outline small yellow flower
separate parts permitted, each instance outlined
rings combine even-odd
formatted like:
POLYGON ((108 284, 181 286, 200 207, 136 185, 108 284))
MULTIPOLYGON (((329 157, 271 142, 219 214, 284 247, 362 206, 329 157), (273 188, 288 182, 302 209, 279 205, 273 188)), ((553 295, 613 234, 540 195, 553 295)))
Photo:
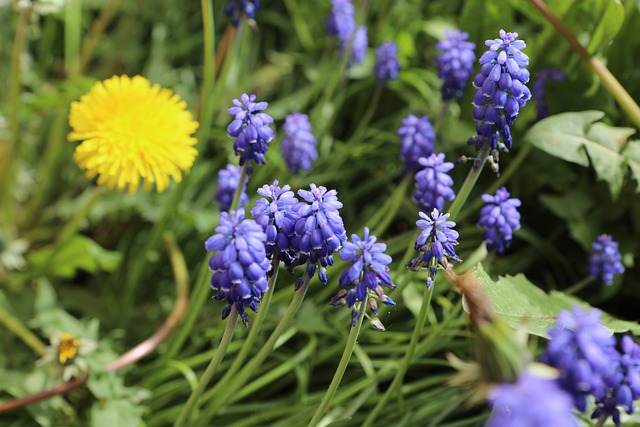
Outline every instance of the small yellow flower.
POLYGON ((61 366, 71 362, 77 356, 80 345, 79 339, 75 338, 71 335, 67 333, 62 333, 57 349, 58 360, 61 366))
POLYGON ((115 76, 93 86, 89 93, 81 97, 80 102, 72 102, 69 120, 72 131, 68 136, 69 141, 83 140, 75 149, 74 159, 90 179, 98 175, 97 184, 123 191, 128 184, 129 194, 137 191, 141 180, 144 180, 144 190, 150 190, 155 182, 158 193, 168 188, 170 176, 177 182, 181 181, 183 171, 189 170, 197 154, 196 139, 191 136, 198 129, 198 124, 186 107, 186 103, 170 90, 153 85, 144 77, 115 76))

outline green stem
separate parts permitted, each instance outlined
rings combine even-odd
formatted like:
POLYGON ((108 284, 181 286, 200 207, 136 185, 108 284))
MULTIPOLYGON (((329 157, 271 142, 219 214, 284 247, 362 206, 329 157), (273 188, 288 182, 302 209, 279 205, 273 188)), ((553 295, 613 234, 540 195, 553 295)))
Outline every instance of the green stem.
POLYGON ((233 336, 238 317, 238 313, 235 307, 232 307, 222 339, 215 354, 189 398, 173 427, 181 427, 185 425, 204 390, 213 376, 219 364, 222 360, 227 350, 233 336))
POLYGON ((443 101, 434 125, 434 131, 436 135, 438 135, 443 123, 449 108, 449 101, 443 101))
POLYGON ((372 224, 376 224, 375 228, 372 234, 378 236, 382 235, 391 222, 395 217, 402 204, 402 200, 404 197, 408 186, 413 180, 413 174, 407 173, 391 195, 387 199, 381 210, 378 210, 375 214, 368 222, 372 224))
POLYGON ((300 307, 308 289, 310 278, 305 271, 303 283, 295 293, 293 298, 287 310, 266 342, 260 350, 242 370, 238 374, 234 380, 225 390, 225 394, 220 394, 216 396, 216 400, 211 402, 201 419, 204 422, 214 415, 219 408, 231 398, 233 397, 235 392, 250 379, 254 372, 261 366, 264 361, 271 353, 277 341, 288 326, 300 307))
POLYGON ((204 39, 203 78, 201 96, 200 127, 198 131, 198 147, 200 151, 208 139, 213 119, 213 93, 215 81, 215 66, 214 62, 215 54, 215 27, 213 6, 211 0, 201 0, 204 39))
POLYGON ((372 117, 379 102, 384 86, 379 81, 372 97, 369 103, 367 109, 362 117, 359 121, 358 125, 351 138, 351 140, 357 141, 361 138, 361 134, 370 122, 372 117))
POLYGON ((581 280, 570 287, 566 289, 563 290, 564 293, 569 295, 574 294, 578 292, 594 281, 594 277, 588 276, 581 280))
POLYGON ((308 426, 311 427, 315 427, 318 423, 331 403, 334 396, 346 370, 357 342, 358 337, 360 332, 364 317, 364 311, 368 301, 368 294, 361 304, 359 311, 359 318, 356 324, 352 327, 343 352, 341 359, 330 384, 320 404, 312 418, 308 426))
POLYGON ((91 59, 95 47, 103 35, 106 28, 111 22, 122 2, 122 0, 110 0, 103 8, 98 17, 93 23, 88 34, 84 39, 80 53, 79 66, 79 71, 82 72, 86 67, 91 59))
POLYGON ((238 208, 240 199, 245 187, 245 182, 247 175, 247 161, 241 167, 238 185, 235 191, 229 211, 236 210, 238 208))
POLYGON ((64 54, 65 70, 67 77, 71 80, 75 79, 80 73, 80 59, 81 37, 82 4, 81 0, 67 0, 65 7, 65 12, 64 21, 65 25, 64 32, 64 54))
POLYGON ((17 25, 13 46, 9 79, 8 104, 7 108, 9 137, 4 152, 0 154, 0 216, 3 224, 7 225, 12 223, 14 219, 12 212, 13 204, 12 196, 13 194, 13 158, 16 145, 18 141, 21 79, 21 59, 25 44, 27 28, 29 22, 31 9, 25 8, 20 13, 17 25))
POLYGON ((479 164, 474 163, 462 186, 458 192, 453 202, 448 211, 450 215, 449 220, 454 221, 462 209, 481 173, 485 163, 489 156, 490 148, 487 143, 478 154, 479 164))
POLYGON ((250 327, 248 335, 244 340, 241 348, 238 354, 234 359, 231 365, 226 371, 224 376, 215 386, 212 391, 213 396, 223 392, 222 391, 231 378, 238 372, 254 347, 254 344, 263 325, 272 298, 275 291, 275 286, 278 274, 280 261, 276 253, 274 254, 272 262, 273 274, 269 279, 268 290, 260 304, 260 308, 255 320, 250 327))
POLYGON ((541 0, 530 0, 531 2, 551 24, 588 65, 594 73, 598 76, 605 87, 616 100, 635 125, 640 129, 640 107, 615 77, 603 63, 593 56, 583 47, 575 36, 564 24, 559 18, 555 16, 549 7, 541 0))
POLYGON ((0 308, 0 324, 4 325, 7 329, 13 333, 38 354, 43 356, 45 353, 45 344, 34 334, 19 320, 6 311, 1 305, 0 308))
POLYGON ((607 413, 603 413, 598 419, 596 423, 595 422, 594 427, 600 427, 604 426, 604 424, 607 418, 608 418, 608 414, 607 413))
POLYGON ((395 376, 391 385, 387 390, 384 395, 378 402, 374 408, 369 414, 364 422, 363 427, 368 427, 372 426, 381 410, 385 408, 391 397, 395 395, 402 384, 406 373, 413 357, 421 336, 424 324, 425 323, 433 294, 434 286, 425 289, 421 307, 410 341, 407 351, 404 358, 399 366, 395 376))

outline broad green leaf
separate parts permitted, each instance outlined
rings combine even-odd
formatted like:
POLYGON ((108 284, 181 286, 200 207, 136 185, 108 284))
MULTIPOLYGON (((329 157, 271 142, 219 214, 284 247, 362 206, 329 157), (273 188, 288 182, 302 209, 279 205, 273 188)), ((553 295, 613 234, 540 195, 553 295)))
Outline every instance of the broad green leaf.
MULTIPOLYGON (((493 305, 495 311, 507 324, 514 328, 525 331, 530 334, 548 338, 547 331, 555 324, 558 313, 562 310, 569 310, 578 303, 585 308, 591 307, 585 302, 560 292, 546 293, 531 282, 523 275, 500 277, 495 282, 479 265, 476 273, 481 285, 486 292, 493 305)), ((633 322, 621 321, 603 313, 603 324, 613 332, 625 332, 630 331, 635 334, 640 334, 640 325, 633 322)))
MULTIPOLYGON (((627 170, 627 164, 631 164, 633 160, 625 156, 630 145, 621 154, 626 141, 636 130, 629 128, 616 128, 596 121, 604 117, 604 113, 597 111, 584 111, 577 113, 572 112, 555 115, 541 121, 532 127, 525 137, 531 144, 555 157, 584 166, 592 165, 600 179, 606 181, 614 200, 619 196, 627 170)), ((639 180, 640 164, 631 166, 633 175, 639 180)))
POLYGON ((44 273, 55 277, 68 278, 73 277, 77 270, 84 270, 92 273, 100 270, 111 271, 117 267, 120 261, 121 253, 106 250, 91 239, 81 235, 75 235, 60 247, 48 246, 34 252, 29 256, 29 260, 33 267, 44 273))
POLYGON ((636 191, 640 193, 640 140, 634 140, 629 142, 625 148, 622 153, 626 158, 628 164, 635 179, 636 183, 636 191))
POLYGON ((595 0, 590 2, 592 4, 586 5, 593 13, 596 20, 597 24, 591 32, 591 38, 587 47, 587 51, 593 53, 600 49, 606 48, 615 37, 621 28, 624 21, 625 14, 624 7, 619 0, 595 0))
POLYGON ((141 421, 141 417, 144 409, 126 399, 112 399, 105 401, 100 401, 93 405, 91 412, 91 425, 94 427, 111 427, 115 426, 122 427, 138 427, 141 421))

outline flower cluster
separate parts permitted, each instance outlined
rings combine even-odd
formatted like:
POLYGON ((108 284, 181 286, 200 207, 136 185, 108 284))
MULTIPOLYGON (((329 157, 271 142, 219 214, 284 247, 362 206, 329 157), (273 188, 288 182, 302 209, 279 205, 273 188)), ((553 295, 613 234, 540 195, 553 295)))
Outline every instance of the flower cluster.
POLYGON ((513 231, 520 229, 520 214, 517 209, 521 205, 521 201, 516 198, 510 198, 510 194, 505 187, 500 187, 494 196, 487 194, 482 195, 482 200, 486 203, 480 212, 480 218, 477 225, 485 229, 484 238, 488 252, 495 249, 498 254, 504 254, 505 250, 510 246, 512 238, 513 231))
POLYGON ((492 413, 486 424, 486 427, 536 427, 545 426, 568 427, 577 427, 577 423, 571 408, 572 402, 570 397, 552 380, 539 377, 530 373, 523 372, 519 375, 517 383, 504 383, 494 387, 489 394, 489 401, 492 407, 492 413))
POLYGON ((426 158, 420 158, 418 161, 423 168, 415 175, 416 189, 413 198, 420 210, 427 211, 434 209, 442 211, 446 200, 453 200, 455 197, 455 193, 452 188, 453 184, 453 180, 447 173, 454 167, 453 163, 444 161, 445 155, 444 153, 435 154, 435 153, 426 158))
POLYGON ((622 274, 625 270, 621 262, 621 255, 618 248, 619 244, 609 235, 604 234, 597 237, 596 241, 591 244, 593 252, 589 258, 589 273, 594 278, 600 276, 606 285, 612 285, 615 275, 622 274))
POLYGON ((146 78, 139 76, 115 76, 94 85, 88 94, 81 97, 80 102, 72 102, 69 117, 69 123, 72 129, 68 136, 69 141, 82 140, 75 150, 74 159, 90 180, 98 175, 97 184, 122 191, 128 186, 129 193, 135 193, 143 180, 143 188, 147 191, 154 187, 159 193, 167 189, 171 178, 177 182, 181 181, 183 171, 189 171, 198 152, 194 147, 197 141, 192 135, 199 126, 186 107, 186 103, 170 90, 162 88, 157 84, 152 86, 146 78))
POLYGON ((332 0, 332 11, 327 21, 327 34, 330 36, 335 36, 344 44, 349 43, 351 37, 356 28, 355 13, 355 8, 351 2, 351 0, 332 0))
POLYGON ((285 134, 281 142, 281 148, 282 154, 287 165, 294 174, 298 174, 300 170, 311 171, 312 162, 316 160, 318 156, 316 148, 316 139, 311 132, 311 125, 309 121, 309 117, 305 114, 299 113, 292 113, 286 117, 283 127, 285 134))
POLYGON ((401 149, 400 156, 401 160, 406 164, 405 169, 411 171, 418 172, 421 168, 418 160, 422 157, 428 157, 436 151, 434 146, 436 137, 435 132, 429 120, 428 116, 423 116, 419 118, 412 113, 402 120, 402 126, 396 131, 400 138, 401 149))
POLYGON ((436 46, 442 53, 435 59, 435 64, 438 69, 438 77, 442 79, 442 86, 441 90, 443 102, 449 100, 455 97, 459 102, 461 100, 463 93, 473 69, 473 64, 476 58, 474 52, 475 44, 467 41, 469 34, 456 29, 452 32, 448 31, 445 33, 446 39, 438 42, 436 46))
POLYGON ((295 257, 295 253, 291 248, 290 239, 293 234, 294 227, 299 215, 294 209, 298 201, 288 184, 279 188, 279 183, 276 179, 272 185, 265 185, 256 192, 263 197, 258 200, 255 207, 251 211, 255 220, 263 229, 266 234, 266 254, 270 259, 275 252, 279 260, 283 260, 289 266, 295 257))
POLYGON ((210 252, 216 252, 209 261, 209 267, 213 274, 211 280, 211 287, 219 292, 213 297, 217 300, 225 299, 227 303, 222 314, 223 320, 231 313, 232 307, 235 307, 245 326, 248 326, 248 316, 245 310, 245 306, 257 313, 259 302, 263 293, 268 290, 267 273, 270 269, 271 265, 265 253, 265 244, 267 237, 261 226, 251 219, 245 219, 245 213, 242 208, 231 212, 222 212, 219 226, 215 228, 216 234, 210 237, 205 243, 206 250, 210 252))
POLYGON ((587 398, 590 394, 595 398, 596 408, 591 418, 599 418, 603 416, 611 416, 616 426, 620 426, 620 418, 619 407, 629 414, 634 412, 633 401, 640 398, 640 346, 629 336, 623 337, 621 341, 622 353, 616 349, 616 340, 609 330, 600 323, 600 312, 594 309, 586 311, 577 306, 571 311, 561 311, 558 316, 557 325, 549 331, 550 340, 547 350, 542 357, 542 361, 558 369, 560 373, 558 385, 572 396, 575 407, 583 413, 587 407, 587 398))
POLYGON ((456 224, 452 221, 447 221, 450 215, 441 213, 436 208, 428 215, 423 212, 418 212, 421 219, 416 222, 417 226, 422 229, 420 236, 416 239, 415 246, 415 250, 419 252, 416 257, 407 263, 406 267, 416 272, 422 266, 429 268, 429 275, 426 280, 426 286, 430 287, 434 284, 437 271, 439 265, 444 268, 449 268, 449 259, 457 262, 461 261, 455 252, 454 246, 458 244, 457 239, 459 235, 453 228, 456 224))
MULTIPOLYGON (((383 303, 389 305, 395 305, 394 301, 384 294, 383 286, 395 289, 388 271, 392 258, 385 253, 387 246, 383 243, 376 243, 376 237, 370 234, 369 229, 365 227, 362 239, 354 233, 351 237, 352 242, 345 242, 339 253, 342 261, 351 262, 351 266, 344 270, 339 280, 340 286, 347 287, 355 284, 355 288, 350 290, 346 296, 346 303, 349 307, 353 307, 357 301, 365 301, 370 296, 375 295, 383 303)), ((358 316, 358 311, 354 309, 352 313, 352 326, 355 326, 358 316)), ((377 306, 374 302, 371 306, 375 315, 377 315, 377 306)))
POLYGON ((259 164, 265 164, 265 157, 268 147, 268 143, 274 139, 275 131, 268 126, 275 120, 268 114, 258 112, 265 110, 268 106, 268 102, 256 102, 256 95, 251 95, 243 94, 240 99, 234 99, 233 102, 235 106, 228 109, 228 113, 234 117, 234 120, 228 125, 227 130, 228 136, 236 139, 234 143, 234 150, 236 154, 240 156, 240 165, 244 165, 248 161, 247 171, 250 175, 252 160, 259 164))
MULTIPOLYGON (((236 165, 228 164, 225 169, 219 170, 217 183, 218 185, 218 189, 214 198, 220 205, 221 211, 228 211, 232 204, 234 196, 240 180, 241 172, 241 167, 236 165)), ((242 190, 239 201, 238 207, 242 207, 249 202, 249 198, 246 192, 246 186, 248 181, 248 177, 245 177, 242 190)))
POLYGON ((474 79, 473 85, 477 89, 473 99, 474 110, 472 115, 477 123, 476 127, 477 135, 470 138, 469 143, 475 145, 476 150, 489 149, 493 159, 494 172, 499 173, 498 158, 498 149, 508 150, 512 145, 511 128, 521 109, 531 97, 531 92, 525 85, 529 80, 530 75, 526 67, 529 62, 528 56, 521 51, 527 46, 523 40, 517 40, 518 33, 500 30, 500 38, 484 42, 490 49, 480 57, 481 71, 474 79), (499 142, 501 136, 503 143, 499 142))
POLYGON ((532 97, 536 102, 537 120, 541 120, 549 115, 545 98, 545 88, 548 80, 553 80, 562 81, 566 80, 566 75, 560 70, 552 68, 544 68, 539 71, 538 76, 533 85, 533 90, 532 97))
POLYGON ((250 22, 253 22, 259 9, 259 0, 231 0, 224 10, 225 15, 232 17, 232 21, 233 25, 237 27, 243 15, 247 18, 250 22))
POLYGON ((328 278, 326 267, 334 264, 333 253, 341 247, 346 238, 346 233, 342 219, 338 211, 343 205, 337 200, 337 190, 328 190, 323 186, 317 186, 312 183, 309 190, 298 190, 298 195, 302 200, 293 207, 299 217, 294 226, 294 232, 290 240, 290 247, 298 253, 294 265, 307 264, 306 273, 308 280, 314 276, 318 263, 321 267, 318 276, 321 282, 327 284, 328 278))
POLYGON ((355 64, 361 64, 364 60, 368 46, 367 26, 361 25, 356 30, 352 38, 347 42, 342 44, 341 51, 342 55, 346 55, 350 48, 351 51, 347 66, 351 66, 355 64))
POLYGON ((398 48, 395 42, 387 41, 381 44, 376 50, 376 61, 374 67, 374 74, 381 85, 388 80, 394 81, 398 79, 398 74, 400 69, 400 65, 398 61, 398 48))

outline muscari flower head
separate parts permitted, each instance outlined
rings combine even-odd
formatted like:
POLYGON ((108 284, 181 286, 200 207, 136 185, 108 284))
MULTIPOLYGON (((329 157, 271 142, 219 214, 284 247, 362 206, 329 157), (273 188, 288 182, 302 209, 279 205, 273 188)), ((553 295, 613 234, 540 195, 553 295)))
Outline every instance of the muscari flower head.
POLYGON ((493 159, 492 169, 499 175, 498 156, 498 149, 506 151, 512 146, 511 128, 521 109, 531 97, 531 92, 525 85, 529 80, 530 75, 526 67, 529 63, 529 57, 521 51, 527 46, 523 40, 517 40, 518 34, 500 30, 500 38, 485 41, 485 45, 490 49, 480 57, 481 71, 474 79, 473 85, 477 89, 473 99, 474 110, 473 114, 476 125, 477 134, 469 139, 468 144, 475 145, 476 151, 486 148, 490 149, 493 159))
POLYGON ((232 17, 232 21, 233 25, 237 27, 241 19, 244 15, 251 22, 255 22, 256 15, 259 9, 259 0, 231 0, 224 10, 225 15, 232 17))
POLYGON ((397 57, 398 55, 398 48, 395 42, 387 41, 381 44, 376 50, 376 61, 374 67, 374 74, 381 85, 388 80, 394 81, 398 79, 398 75, 400 68, 400 64, 397 57))
POLYGON ((150 190, 154 184, 158 193, 166 190, 172 177, 177 182, 181 181, 183 171, 188 171, 194 162, 197 152, 194 146, 197 140, 191 135, 199 128, 191 113, 186 110, 186 103, 170 90, 153 85, 144 77, 114 76, 93 86, 88 94, 82 96, 79 102, 72 102, 69 117, 69 123, 72 129, 68 136, 69 141, 83 140, 75 149, 74 160, 90 179, 96 176, 99 185, 122 191, 128 186, 129 193, 135 193, 142 180, 144 190, 150 190))
POLYGON ((572 396, 574 406, 583 413, 587 406, 586 397, 591 394, 597 399, 607 397, 607 389, 618 382, 618 363, 619 355, 615 347, 615 339, 609 330, 600 323, 600 312, 595 309, 584 311, 579 306, 575 306, 571 311, 561 311, 558 316, 557 325, 548 331, 550 338, 546 352, 541 356, 541 361, 559 370, 558 385, 572 396))
MULTIPOLYGON (((395 289, 397 285, 394 285, 388 272, 392 258, 386 254, 386 243, 376 243, 376 236, 370 235, 369 229, 365 227, 363 239, 355 234, 351 236, 351 242, 345 242, 339 254, 343 261, 352 262, 351 266, 344 270, 339 280, 340 286, 347 287, 355 284, 355 288, 350 290, 346 296, 346 303, 348 307, 353 307, 357 301, 364 302, 369 296, 375 304, 370 304, 375 316, 378 314, 377 305, 372 298, 377 298, 383 303, 389 305, 395 305, 394 301, 384 294, 383 286, 395 289)), ((354 327, 359 316, 355 308, 352 312, 352 325, 354 327)))
POLYGON ((634 401, 640 399, 640 346, 630 336, 626 335, 621 340, 620 346, 622 351, 619 355, 617 366, 617 370, 613 384, 609 384, 609 388, 605 397, 596 398, 596 408, 592 414, 591 418, 594 419, 611 416, 616 426, 619 427, 622 425, 620 419, 620 407, 628 414, 634 414, 634 401))
POLYGON ((350 0, 332 0, 332 11, 327 21, 327 34, 330 36, 336 36, 343 44, 348 43, 356 27, 355 14, 355 9, 350 0))
POLYGON ((545 98, 545 88, 548 80, 553 80, 562 81, 566 80, 566 75, 560 70, 552 68, 544 68, 539 71, 538 76, 533 85, 533 90, 532 97, 536 102, 537 120, 541 120, 549 115, 545 98))
POLYGON ((441 213, 437 209, 433 209, 429 215, 419 211, 419 216, 423 219, 417 220, 416 225, 423 230, 415 243, 415 250, 419 252, 416 257, 407 263, 406 267, 416 272, 422 266, 429 268, 429 275, 425 282, 428 288, 434 284, 438 266, 445 268, 449 268, 449 259, 459 262, 461 261, 455 252, 454 245, 458 244, 457 239, 459 235, 453 228, 456 224, 452 221, 447 221, 450 215, 441 213))
MULTIPOLYGON (((236 165, 228 164, 225 169, 219 170, 217 183, 218 185, 218 189, 214 198, 220 205, 221 211, 228 211, 230 208, 237 188, 239 183, 241 172, 241 167, 236 165)), ((246 193, 246 186, 248 181, 248 177, 245 177, 243 186, 239 201, 238 207, 242 207, 248 203, 249 199, 246 193)))
POLYGON ((272 185, 265 185, 257 191, 263 197, 258 200, 255 207, 251 211, 255 220, 263 229, 267 236, 265 244, 267 257, 271 258, 274 253, 277 254, 279 260, 284 261, 286 265, 290 265, 295 257, 295 253, 291 248, 290 241, 298 215, 294 208, 298 201, 288 184, 280 188, 278 180, 276 179, 272 185))
MULTIPOLYGON (((236 154, 240 156, 240 166, 247 162, 254 161, 259 164, 266 164, 265 157, 268 147, 268 143, 273 140, 275 133, 269 126, 273 122, 273 118, 268 114, 258 112, 265 110, 268 106, 268 102, 256 102, 256 95, 251 95, 243 94, 240 99, 234 99, 233 103, 235 106, 228 109, 228 113, 235 118, 227 127, 228 136, 236 139, 234 143, 234 150, 236 154)), ((251 162, 248 165, 248 173, 251 173, 251 162)))
POLYGON ((219 292, 213 297, 217 300, 226 300, 226 305, 223 310, 222 316, 223 320, 231 313, 232 307, 235 307, 245 326, 248 326, 248 316, 244 309, 247 307, 256 312, 262 295, 268 288, 267 273, 270 269, 271 265, 265 253, 265 244, 267 237, 261 226, 251 219, 244 219, 245 215, 244 208, 233 211, 221 213, 219 226, 215 228, 216 233, 205 242, 205 249, 210 252, 216 252, 209 261, 209 267, 213 274, 211 280, 211 287, 219 292))
POLYGON ((296 176, 302 170, 308 171, 311 170, 312 162, 316 160, 318 156, 316 148, 316 139, 312 133, 311 125, 309 121, 309 117, 305 114, 295 112, 286 117, 283 127, 285 134, 281 142, 281 151, 287 165, 296 176))
POLYGON ((613 240, 611 235, 604 234, 597 237, 596 241, 591 244, 593 252, 589 258, 589 273, 594 278, 600 276, 606 285, 612 285, 615 275, 622 274, 625 270, 621 262, 621 255, 618 248, 619 244, 613 240))
POLYGON ((449 100, 455 97, 459 102, 461 100, 463 93, 473 69, 473 64, 476 58, 474 52, 475 44, 467 41, 469 34, 456 29, 452 32, 445 32, 446 39, 438 42, 436 46, 442 53, 435 59, 435 64, 438 69, 438 77, 442 79, 442 86, 441 90, 443 102, 449 100))
POLYGON ((446 200, 452 200, 456 197, 452 188, 453 184, 453 180, 447 173, 454 167, 453 163, 448 162, 444 162, 445 154, 443 153, 435 154, 435 153, 426 158, 420 158, 418 161, 422 168, 415 176, 416 188, 413 198, 420 210, 429 211, 433 209, 442 210, 446 200))
POLYGON ((342 219, 338 211, 343 205, 337 200, 337 190, 328 190, 323 186, 317 186, 312 183, 309 190, 298 190, 298 195, 302 200, 294 208, 299 216, 294 227, 294 233, 290 240, 291 249, 297 252, 297 257, 293 265, 300 265, 307 263, 306 273, 309 279, 313 277, 318 264, 320 264, 319 279, 325 285, 328 280, 326 267, 334 264, 333 253, 341 247, 346 238, 346 233, 342 219))
POLYGON ((514 198, 510 198, 510 194, 504 186, 497 190, 495 195, 484 194, 481 199, 485 202, 485 206, 480 210, 480 218, 477 225, 485 229, 484 239, 488 251, 495 249, 498 254, 504 254, 505 250, 510 246, 512 238, 513 231, 520 229, 520 214, 517 209, 521 204, 520 199, 514 198))
POLYGON ((349 67, 355 64, 361 64, 364 60, 368 47, 367 27, 361 24, 347 40, 342 42, 341 49, 341 54, 344 55, 351 49, 351 54, 347 64, 349 67))
POLYGON ((518 378, 517 383, 504 383, 494 387, 489 394, 489 401, 492 407, 491 415, 487 422, 485 427, 540 427, 544 426, 567 427, 577 427, 577 423, 572 411, 572 401, 570 396, 556 385, 555 381, 539 377, 530 373, 522 372, 518 378))
POLYGON ((428 157, 434 153, 435 149, 434 145, 436 137, 435 132, 429 120, 428 116, 423 116, 419 118, 412 113, 402 120, 402 125, 397 132, 401 139, 401 146, 400 159, 406 163, 405 169, 410 171, 417 172, 422 169, 418 160, 422 157, 428 157))

